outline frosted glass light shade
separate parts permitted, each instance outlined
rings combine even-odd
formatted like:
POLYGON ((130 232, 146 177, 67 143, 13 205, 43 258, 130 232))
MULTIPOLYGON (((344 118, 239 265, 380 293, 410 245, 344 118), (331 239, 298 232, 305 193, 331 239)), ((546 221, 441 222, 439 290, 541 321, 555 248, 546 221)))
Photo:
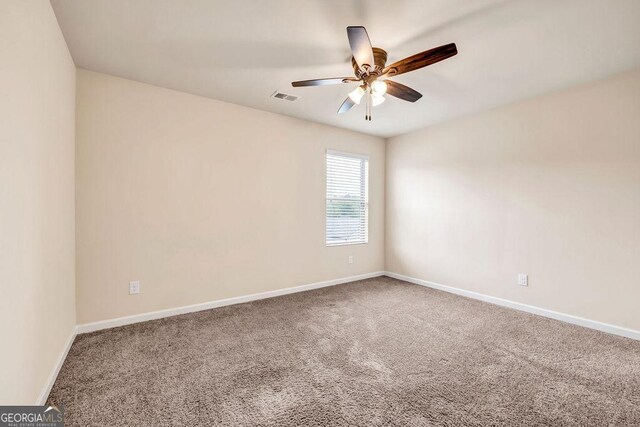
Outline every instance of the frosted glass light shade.
POLYGON ((353 91, 348 95, 355 104, 359 104, 365 92, 365 91, 362 86, 359 86, 353 91))

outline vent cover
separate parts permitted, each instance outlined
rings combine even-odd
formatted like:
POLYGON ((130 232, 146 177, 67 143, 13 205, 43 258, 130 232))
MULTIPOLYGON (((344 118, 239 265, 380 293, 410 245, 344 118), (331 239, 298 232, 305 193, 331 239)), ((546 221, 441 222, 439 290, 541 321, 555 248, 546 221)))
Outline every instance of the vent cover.
POLYGON ((276 91, 270 97, 293 102, 297 100, 299 98, 298 96, 290 95, 276 91))

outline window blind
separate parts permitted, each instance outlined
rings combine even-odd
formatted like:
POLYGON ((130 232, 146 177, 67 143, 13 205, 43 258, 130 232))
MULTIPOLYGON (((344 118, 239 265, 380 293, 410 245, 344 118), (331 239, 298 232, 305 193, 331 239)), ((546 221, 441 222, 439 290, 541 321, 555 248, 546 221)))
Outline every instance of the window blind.
POLYGON ((326 246, 350 244, 368 243, 368 176, 369 160, 367 156, 331 151, 327 151, 326 158, 327 175, 326 202, 326 246))

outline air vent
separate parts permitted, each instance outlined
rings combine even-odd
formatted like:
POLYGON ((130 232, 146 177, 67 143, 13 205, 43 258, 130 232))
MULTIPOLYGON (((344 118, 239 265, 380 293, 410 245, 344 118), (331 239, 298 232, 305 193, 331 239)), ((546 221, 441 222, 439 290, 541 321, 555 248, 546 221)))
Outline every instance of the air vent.
POLYGON ((275 98, 288 101, 295 101, 299 98, 298 96, 290 95, 276 91, 270 96, 273 98, 275 98))

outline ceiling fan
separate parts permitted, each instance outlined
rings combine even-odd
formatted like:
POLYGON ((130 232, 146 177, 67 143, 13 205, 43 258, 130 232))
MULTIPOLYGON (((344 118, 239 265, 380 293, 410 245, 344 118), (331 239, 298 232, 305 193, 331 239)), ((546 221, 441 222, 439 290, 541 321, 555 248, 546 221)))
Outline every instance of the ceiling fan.
POLYGON ((317 79, 291 82, 293 87, 318 86, 346 83, 361 82, 359 86, 349 94, 338 110, 338 114, 344 113, 365 99, 365 120, 371 121, 371 108, 384 102, 385 93, 413 103, 422 97, 420 93, 406 86, 388 79, 388 78, 419 69, 446 59, 457 54, 456 44, 452 43, 431 49, 406 58, 386 66, 387 52, 380 48, 372 47, 366 29, 362 26, 348 26, 347 33, 352 54, 351 62, 355 73, 355 77, 348 77, 317 79))

